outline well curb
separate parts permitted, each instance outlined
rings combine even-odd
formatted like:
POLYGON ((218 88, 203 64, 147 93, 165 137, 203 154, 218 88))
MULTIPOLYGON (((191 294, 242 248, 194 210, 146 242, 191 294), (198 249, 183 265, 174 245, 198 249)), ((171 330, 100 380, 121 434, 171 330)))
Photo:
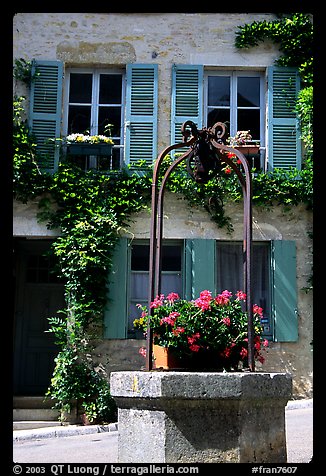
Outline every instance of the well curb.
MULTIPOLYGON (((73 436, 106 432, 111 432, 118 431, 118 422, 101 425, 63 425, 46 428, 42 428, 23 430, 13 430, 13 441, 15 442, 25 440, 34 440, 46 438, 53 438, 73 436)), ((292 410, 302 408, 313 408, 313 399, 304 399, 302 400, 290 400, 284 410, 292 410)))

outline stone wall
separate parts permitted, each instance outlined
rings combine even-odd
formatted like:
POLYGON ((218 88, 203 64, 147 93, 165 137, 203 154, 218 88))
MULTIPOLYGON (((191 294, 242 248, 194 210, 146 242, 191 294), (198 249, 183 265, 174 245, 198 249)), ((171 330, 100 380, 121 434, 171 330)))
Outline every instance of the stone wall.
MULTIPOLYGON (((298 342, 290 343, 281 343, 271 342, 268 348, 264 365, 257 363, 257 370, 272 372, 289 372, 293 378, 293 390, 295 398, 312 398, 312 348, 313 328, 312 293, 303 290, 308 284, 308 280, 312 271, 312 242, 309 234, 312 229, 312 213, 301 204, 288 210, 281 206, 274 206, 268 209, 253 206, 253 239, 261 241, 279 239, 296 241, 297 257, 298 322, 299 330, 299 337, 298 342)), ((234 230, 230 235, 225 229, 220 229, 203 210, 194 207, 190 208, 182 197, 167 193, 164 204, 164 219, 163 238, 171 239, 200 238, 223 240, 237 240, 242 241, 243 225, 243 204, 226 204, 226 214, 232 218, 234 230)), ((132 339, 127 341, 105 340, 100 343, 94 354, 96 359, 104 364, 108 371, 140 369, 144 364, 144 358, 138 354, 139 348, 146 342, 132 339)), ((133 223, 125 236, 137 239, 149 239, 150 215, 149 210, 144 210, 133 217, 133 223)))
MULTIPOLYGON (((275 15, 268 13, 99 13, 17 13, 13 19, 13 58, 53 60, 63 60, 66 66, 111 66, 125 68, 126 63, 157 63, 159 69, 158 151, 169 145, 170 137, 171 80, 171 64, 203 64, 212 68, 250 68, 263 70, 274 62, 279 55, 277 47, 267 40, 252 49, 238 50, 234 47, 235 33, 238 26, 254 21, 276 19, 275 15)), ((300 398, 312 396, 312 295, 303 291, 311 272, 312 258, 312 244, 308 234, 312 226, 312 214, 300 205, 285 212, 282 207, 275 206, 270 209, 253 208, 253 235, 255 240, 288 239, 297 240, 297 259, 299 338, 297 343, 271 343, 263 370, 270 371, 288 371, 293 375, 294 396, 300 398)), ((229 236, 225 230, 219 229, 202 210, 190 209, 182 199, 168 194, 165 203, 164 237, 169 238, 205 238, 242 240, 242 205, 226 204, 226 213, 233 218, 234 232, 229 236)), ((138 351, 141 341, 125 340, 103 340, 94 351, 94 358, 105 365, 108 371, 117 370, 140 369, 144 362, 138 351)), ((41 237, 55 237, 58 231, 48 229, 36 220, 37 202, 25 205, 14 203, 14 236, 41 237)), ((145 210, 137 215, 130 232, 136 238, 149 238, 149 211, 145 210)), ((18 94, 26 94, 26 89, 15 82, 13 91, 18 94)))
POLYGON ((16 13, 13 23, 13 53, 15 58, 54 60, 63 60, 66 66, 112 66, 123 67, 129 63, 154 63, 159 64, 158 151, 169 145, 170 130, 171 64, 202 64, 213 67, 262 68, 273 64, 279 53, 277 47, 267 40, 254 48, 238 50, 234 47, 235 33, 238 26, 256 20, 271 20, 276 18, 274 14, 265 13, 259 14, 234 13, 230 14, 210 13, 135 13, 129 14, 111 13, 16 13))

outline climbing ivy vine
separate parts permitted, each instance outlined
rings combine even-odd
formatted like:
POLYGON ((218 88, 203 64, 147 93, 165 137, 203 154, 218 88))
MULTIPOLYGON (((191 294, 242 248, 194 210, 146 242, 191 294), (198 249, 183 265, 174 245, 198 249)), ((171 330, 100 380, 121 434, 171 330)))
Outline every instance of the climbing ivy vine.
MULTIPOLYGON (((151 189, 152 167, 142 168, 141 174, 126 168, 120 171, 105 174, 95 171, 83 172, 64 156, 55 175, 41 173, 37 165, 38 152, 36 144, 24 119, 24 98, 15 97, 14 102, 14 151, 13 164, 14 198, 25 203, 32 198, 39 197, 39 219, 47 222, 49 228, 59 228, 61 233, 53 243, 52 252, 56 259, 56 273, 64 281, 66 307, 49 320, 49 332, 53 333, 59 349, 55 362, 55 369, 47 395, 56 401, 56 406, 63 411, 69 411, 71 403, 76 400, 81 403, 90 420, 111 421, 115 419, 115 404, 111 398, 104 368, 95 368, 91 356, 91 352, 101 332, 104 308, 107 303, 107 293, 113 255, 120 231, 128 228, 132 214, 149 205, 151 189)), ((236 34, 236 44, 237 48, 252 47, 265 38, 270 38, 279 43, 283 56, 278 60, 284 65, 298 65, 306 82, 310 85, 300 93, 297 105, 297 112, 301 121, 302 137, 308 153, 303 170, 276 170, 270 173, 257 172, 253 177, 253 203, 260 206, 278 204, 287 206, 305 203, 307 207, 312 208, 312 91, 311 54, 312 28, 309 17, 300 13, 271 22, 254 22, 239 28, 236 34)), ((232 230, 231 218, 225 215, 224 201, 242 201, 242 189, 235 174, 222 173, 220 177, 205 184, 197 184, 187 174, 183 165, 171 174, 167 187, 173 193, 177 193, 184 197, 190 205, 204 208, 218 226, 232 230)), ((16 77, 25 77, 21 62, 16 77)), ((166 168, 172 161, 168 156, 165 163, 166 168)))

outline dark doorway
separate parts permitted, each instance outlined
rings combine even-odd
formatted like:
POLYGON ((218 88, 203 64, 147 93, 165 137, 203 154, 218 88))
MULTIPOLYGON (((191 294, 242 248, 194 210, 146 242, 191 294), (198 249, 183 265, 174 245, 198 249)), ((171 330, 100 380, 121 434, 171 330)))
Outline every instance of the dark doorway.
POLYGON ((50 257, 43 254, 50 249, 51 240, 36 240, 14 239, 15 267, 15 304, 14 327, 14 395, 28 395, 32 396, 43 395, 49 386, 54 367, 54 359, 58 352, 58 348, 55 344, 53 334, 45 332, 49 329, 48 317, 55 316, 57 311, 65 307, 64 294, 64 286, 53 272, 53 261, 50 257))

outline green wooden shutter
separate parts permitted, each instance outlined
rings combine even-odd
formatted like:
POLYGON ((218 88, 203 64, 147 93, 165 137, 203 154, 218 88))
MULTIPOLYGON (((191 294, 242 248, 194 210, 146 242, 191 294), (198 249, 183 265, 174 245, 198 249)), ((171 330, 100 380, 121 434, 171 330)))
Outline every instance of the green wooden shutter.
POLYGON ((294 167, 301 170, 301 146, 299 124, 295 109, 296 101, 300 86, 300 79, 296 68, 282 67, 277 67, 273 66, 268 68, 268 167, 270 171, 276 168, 285 168, 294 167))
POLYGON ((182 142, 181 126, 185 121, 190 120, 194 122, 198 128, 202 128, 203 89, 203 65, 173 65, 172 70, 172 92, 171 115, 171 144, 182 142))
POLYGON ((292 342, 297 341, 298 337, 297 306, 297 292, 296 269, 296 245, 294 241, 278 240, 272 241, 272 261, 273 283, 272 297, 273 301, 274 327, 274 340, 278 342, 292 342))
POLYGON ((158 100, 158 64, 127 64, 127 71, 126 111, 126 142, 125 151, 127 164, 131 164, 140 160, 144 160, 149 164, 156 159, 157 151, 157 122, 158 100))
POLYGON ((60 137, 61 119, 62 97, 63 63, 58 61, 34 61, 33 70, 36 70, 38 74, 32 83, 31 88, 31 97, 29 123, 31 129, 35 137, 39 152, 42 156, 38 164, 42 171, 53 172, 57 169, 59 158, 59 148, 47 140, 60 137))
POLYGON ((189 239, 185 241, 185 295, 186 299, 194 299, 198 297, 201 291, 208 290, 214 294, 216 290, 216 271, 216 241, 212 239, 189 239))
POLYGON ((127 322, 128 304, 127 287, 128 265, 129 260, 128 245, 128 240, 125 238, 121 238, 117 244, 115 250, 114 250, 112 271, 109 277, 109 282, 108 303, 107 308, 104 314, 104 324, 105 328, 104 333, 104 338, 115 339, 125 339, 127 335, 127 322))

